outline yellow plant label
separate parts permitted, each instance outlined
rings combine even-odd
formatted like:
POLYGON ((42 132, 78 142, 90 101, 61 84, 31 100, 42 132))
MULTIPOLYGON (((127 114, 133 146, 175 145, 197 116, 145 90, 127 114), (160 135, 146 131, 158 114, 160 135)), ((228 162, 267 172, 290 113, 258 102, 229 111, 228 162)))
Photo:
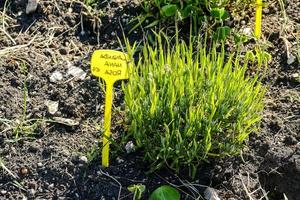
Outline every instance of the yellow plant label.
POLYGON ((113 97, 113 85, 115 81, 119 80, 128 79, 128 55, 124 53, 118 51, 110 50, 96 50, 93 54, 91 60, 91 70, 93 75, 101 78, 105 80, 106 84, 105 100, 104 123, 103 147, 102 150, 102 164, 105 168, 109 166, 109 151, 110 135, 111 117, 111 113, 113 97))
POLYGON ((255 22, 255 37, 258 39, 260 39, 261 35, 262 19, 262 4, 263 4, 262 0, 256 0, 256 7, 255 22))
POLYGON ((93 75, 101 78, 105 80, 106 81, 113 81, 113 82, 117 80, 128 79, 128 66, 127 68, 128 62, 128 55, 122 52, 117 51, 113 50, 97 50, 93 53, 91 61, 91 71, 93 75))

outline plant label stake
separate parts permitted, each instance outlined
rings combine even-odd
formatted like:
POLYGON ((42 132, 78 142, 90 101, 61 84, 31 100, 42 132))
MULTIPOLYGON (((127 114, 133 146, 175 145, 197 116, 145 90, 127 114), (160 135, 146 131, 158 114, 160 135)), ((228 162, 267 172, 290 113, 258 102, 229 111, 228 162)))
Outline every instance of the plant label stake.
POLYGON ((262 20, 262 8, 263 4, 262 0, 256 0, 256 8, 255 23, 255 36, 258 40, 261 36, 261 32, 262 20))
POLYGON ((93 54, 91 60, 91 71, 94 76, 101 78, 105 81, 106 85, 105 105, 104 122, 104 134, 103 138, 102 159, 102 164, 105 168, 109 166, 109 142, 110 134, 111 118, 111 114, 113 95, 113 85, 117 80, 121 80, 128 79, 128 55, 122 52, 111 50, 96 50, 93 54))

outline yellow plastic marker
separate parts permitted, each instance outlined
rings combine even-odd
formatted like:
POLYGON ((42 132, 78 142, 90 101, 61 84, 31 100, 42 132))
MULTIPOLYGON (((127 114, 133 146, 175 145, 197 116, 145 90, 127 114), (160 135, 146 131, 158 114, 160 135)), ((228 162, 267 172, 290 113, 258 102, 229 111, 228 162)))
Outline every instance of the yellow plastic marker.
POLYGON ((109 166, 109 140, 110 136, 111 116, 111 112, 113 96, 113 85, 117 80, 121 80, 128 79, 128 55, 122 52, 111 50, 96 50, 93 54, 91 60, 91 71, 94 76, 99 77, 105 80, 106 84, 105 110, 104 117, 104 135, 103 139, 102 160, 102 164, 105 168, 109 166))
POLYGON ((258 40, 261 36, 261 32, 262 20, 262 0, 257 0, 256 3, 256 10, 255 25, 255 36, 258 40))

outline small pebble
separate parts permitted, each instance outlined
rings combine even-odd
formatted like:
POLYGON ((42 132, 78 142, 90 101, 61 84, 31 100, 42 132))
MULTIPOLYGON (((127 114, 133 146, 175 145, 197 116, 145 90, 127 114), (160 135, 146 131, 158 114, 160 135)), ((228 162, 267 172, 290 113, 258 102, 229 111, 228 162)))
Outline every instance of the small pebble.
POLYGON ((80 156, 79 159, 79 161, 86 164, 87 162, 88 164, 88 160, 86 156, 80 156))
POLYGON ((248 27, 246 29, 245 27, 242 31, 242 33, 248 36, 251 36, 252 32, 252 29, 248 27))
POLYGON ((38 162, 37 165, 38 167, 42 167, 44 165, 40 162, 38 162))
POLYGON ((54 183, 53 183, 49 185, 48 188, 49 189, 53 189, 54 187, 54 183))
POLYGON ((116 159, 117 163, 119 163, 119 164, 124 162, 124 160, 118 157, 116 159))
POLYGON ((7 194, 7 191, 5 190, 1 190, 0 193, 3 195, 7 194))
POLYGON ((25 167, 21 167, 19 171, 22 176, 26 176, 29 172, 29 170, 25 167))
POLYGON ((291 56, 290 54, 287 60, 287 64, 289 65, 293 64, 296 60, 296 57, 295 56, 291 54, 291 56))
POLYGON ((54 114, 58 111, 59 102, 56 101, 46 100, 44 104, 48 107, 48 112, 53 115, 54 114))
POLYGON ((270 12, 271 11, 267 8, 264 8, 263 11, 264 14, 269 14, 270 12))
POLYGON ((35 196, 36 192, 35 190, 31 188, 30 190, 29 188, 28 195, 31 199, 32 198, 35 196))
POLYGON ((295 79, 299 77, 299 73, 294 73, 291 75, 293 76, 291 77, 295 79))
POLYGON ((38 0, 28 0, 28 1, 26 9, 26 14, 30 14, 35 12, 37 9, 38 4, 38 0))
POLYGON ((62 80, 63 79, 63 75, 58 71, 55 71, 55 73, 54 71, 50 77, 50 82, 55 83, 56 83, 62 80))
POLYGON ((84 30, 83 29, 80 33, 81 36, 84 36, 86 34, 84 30))
POLYGON ((81 68, 77 67, 73 67, 75 66, 71 67, 70 67, 67 72, 67 75, 70 75, 74 77, 75 78, 79 78, 77 79, 84 80, 85 78, 87 73, 82 70, 81 68))
POLYGON ((132 141, 130 141, 125 145, 125 149, 128 154, 135 151, 135 147, 132 141))
POLYGON ((219 198, 217 193, 215 189, 209 187, 208 186, 204 192, 204 196, 206 200, 220 200, 220 198, 219 198))

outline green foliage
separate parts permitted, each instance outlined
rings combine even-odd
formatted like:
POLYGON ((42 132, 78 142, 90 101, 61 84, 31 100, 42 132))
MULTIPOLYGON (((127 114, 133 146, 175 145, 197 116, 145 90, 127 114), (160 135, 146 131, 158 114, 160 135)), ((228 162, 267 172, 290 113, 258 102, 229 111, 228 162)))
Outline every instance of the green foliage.
POLYGON ((164 185, 156 189, 150 196, 149 200, 180 200, 180 195, 177 189, 174 188, 170 186, 164 185))
MULTIPOLYGON (((227 6, 236 7, 242 5, 247 5, 254 0, 241 0, 237 1, 229 0, 141 0, 141 5, 144 11, 145 12, 134 20, 135 26, 131 29, 133 30, 145 22, 146 19, 151 19, 149 24, 146 25, 147 29, 156 25, 160 22, 179 20, 183 21, 187 19, 192 19, 192 23, 194 28, 195 28, 203 22, 210 21, 212 25, 223 26, 223 21, 229 18, 229 14, 226 10, 227 6)), ((187 21, 190 22, 190 20, 187 21)))
POLYGON ((98 1, 99 0, 85 0, 82 2, 88 6, 93 7, 95 7, 97 5, 98 1))
POLYGON ((98 158, 101 151, 98 145, 99 144, 95 144, 88 150, 90 151, 87 151, 85 155, 86 155, 87 158, 89 163, 97 159, 98 158))
POLYGON ((142 197, 143 192, 144 192, 146 187, 144 186, 146 185, 140 184, 136 184, 128 186, 128 188, 127 189, 134 194, 133 199, 134 200, 140 200, 142 197))
MULTIPOLYGON (((195 175, 196 168, 201 162, 209 157, 232 155, 239 153, 246 139, 250 133, 256 131, 258 122, 260 121, 263 108, 263 99, 265 91, 259 80, 258 74, 248 78, 246 74, 248 60, 251 54, 242 55, 225 54, 223 44, 219 53, 215 44, 210 50, 200 44, 195 51, 191 41, 189 45, 182 41, 177 41, 175 46, 170 45, 168 41, 163 42, 162 37, 157 35, 157 44, 154 48, 147 44, 143 47, 137 63, 130 66, 130 78, 128 84, 124 85, 127 127, 129 136, 133 138, 137 147, 142 149, 146 160, 151 162, 152 170, 159 168, 164 164, 178 171, 182 167, 189 167, 191 171, 191 176, 195 175)), ((135 48, 127 44, 128 55, 133 56, 135 48)))
POLYGON ((231 31, 231 29, 227 26, 223 26, 225 27, 218 27, 215 33, 214 34, 214 38, 215 40, 219 40, 224 41, 230 33, 231 31))

